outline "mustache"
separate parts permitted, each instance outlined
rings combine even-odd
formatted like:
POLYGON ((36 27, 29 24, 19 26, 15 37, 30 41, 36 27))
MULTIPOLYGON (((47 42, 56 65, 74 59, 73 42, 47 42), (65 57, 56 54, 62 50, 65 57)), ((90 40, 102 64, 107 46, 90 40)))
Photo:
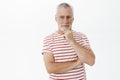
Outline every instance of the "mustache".
POLYGON ((69 25, 61 25, 61 27, 69 27, 69 25))

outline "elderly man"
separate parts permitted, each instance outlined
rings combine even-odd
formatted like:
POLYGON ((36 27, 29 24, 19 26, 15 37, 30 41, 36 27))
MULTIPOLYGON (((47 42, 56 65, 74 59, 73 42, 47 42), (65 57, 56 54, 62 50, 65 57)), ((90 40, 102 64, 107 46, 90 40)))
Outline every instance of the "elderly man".
POLYGON ((86 80, 86 76, 84 64, 87 64, 91 66, 94 65, 95 61, 95 56, 91 48, 88 40, 85 34, 81 33, 82 32, 77 32, 72 29, 72 24, 74 20, 73 12, 72 8, 69 4, 65 3, 62 3, 58 5, 56 14, 55 19, 58 24, 58 30, 55 32, 51 34, 46 37, 45 37, 43 45, 42 53, 44 57, 44 61, 46 68, 46 69, 49 74, 49 76, 50 80, 86 80))

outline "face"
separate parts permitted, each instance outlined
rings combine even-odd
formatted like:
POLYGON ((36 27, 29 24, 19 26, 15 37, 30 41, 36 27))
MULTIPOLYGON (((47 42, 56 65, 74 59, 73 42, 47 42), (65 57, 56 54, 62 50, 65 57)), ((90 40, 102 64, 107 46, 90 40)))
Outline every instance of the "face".
POLYGON ((63 33, 67 30, 72 28, 72 23, 74 19, 73 17, 73 13, 71 9, 72 8, 66 7, 68 8, 61 7, 60 9, 59 7, 55 18, 58 24, 58 32, 62 34, 63 33))

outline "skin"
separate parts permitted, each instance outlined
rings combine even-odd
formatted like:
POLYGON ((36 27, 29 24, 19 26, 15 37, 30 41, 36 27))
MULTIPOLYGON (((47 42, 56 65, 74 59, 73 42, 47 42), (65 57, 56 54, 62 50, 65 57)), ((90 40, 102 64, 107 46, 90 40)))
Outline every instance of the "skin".
POLYGON ((71 30, 72 29, 72 25, 74 18, 73 17, 73 13, 71 9, 71 8, 68 7, 66 8, 61 7, 63 8, 58 8, 57 13, 55 17, 55 19, 58 25, 58 33, 60 34, 64 34, 67 30, 71 30))
POLYGON ((44 60, 46 68, 49 74, 52 73, 62 73, 75 67, 83 63, 85 63, 91 66, 94 65, 95 61, 95 56, 93 52, 90 48, 91 47, 84 47, 80 45, 80 44, 76 42, 74 38, 73 39, 72 24, 74 19, 73 17, 73 13, 71 9, 72 8, 66 7, 68 8, 59 7, 61 8, 58 8, 55 18, 55 19, 58 24, 58 31, 56 31, 60 34, 65 36, 65 38, 77 53, 78 57, 78 60, 67 62, 55 62, 52 53, 44 53, 44 60))

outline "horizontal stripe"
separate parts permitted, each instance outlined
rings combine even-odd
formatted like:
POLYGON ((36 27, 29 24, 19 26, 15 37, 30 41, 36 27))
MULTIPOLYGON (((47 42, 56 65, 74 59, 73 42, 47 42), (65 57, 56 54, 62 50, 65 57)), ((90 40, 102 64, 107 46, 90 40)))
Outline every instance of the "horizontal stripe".
MULTIPOLYGON (((65 62, 70 61, 77 60, 77 56, 78 57, 75 51, 69 44, 64 37, 64 35, 61 35, 56 32, 54 33, 53 34, 46 37, 43 43, 43 48, 42 52, 44 53, 45 52, 51 52, 53 55, 56 63, 57 62, 65 62)), ((84 79, 86 78, 85 67, 84 69, 84 64, 82 64, 74 68, 63 73, 57 74, 50 74, 50 78, 54 80, 59 79, 68 79, 73 80, 84 79)), ((77 32, 73 32, 73 36, 74 38, 80 45, 85 46, 89 46, 89 42, 87 38, 84 34, 77 32)))
POLYGON ((58 53, 54 55, 54 57, 58 57, 71 56, 78 56, 74 53, 66 53, 68 54, 64 53, 58 53), (64 54, 64 55, 63 56, 63 54, 64 54))

